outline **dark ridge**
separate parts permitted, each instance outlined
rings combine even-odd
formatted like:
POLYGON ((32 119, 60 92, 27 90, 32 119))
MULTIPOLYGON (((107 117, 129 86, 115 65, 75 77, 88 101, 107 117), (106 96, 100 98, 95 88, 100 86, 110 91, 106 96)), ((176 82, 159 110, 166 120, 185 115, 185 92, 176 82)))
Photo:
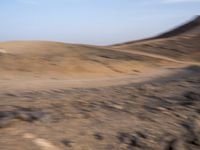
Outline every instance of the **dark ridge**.
POLYGON ((157 36, 153 37, 140 40, 133 41, 122 43, 111 45, 114 46, 119 46, 127 44, 131 44, 139 42, 143 42, 144 41, 157 39, 168 38, 180 35, 192 30, 198 27, 200 27, 200 15, 197 16, 192 20, 191 21, 173 29, 167 32, 161 34, 157 36))
POLYGON ((176 36, 187 32, 190 31, 195 28, 199 26, 200 26, 200 16, 197 16, 196 18, 189 22, 170 31, 162 34, 154 38, 167 38, 176 36))

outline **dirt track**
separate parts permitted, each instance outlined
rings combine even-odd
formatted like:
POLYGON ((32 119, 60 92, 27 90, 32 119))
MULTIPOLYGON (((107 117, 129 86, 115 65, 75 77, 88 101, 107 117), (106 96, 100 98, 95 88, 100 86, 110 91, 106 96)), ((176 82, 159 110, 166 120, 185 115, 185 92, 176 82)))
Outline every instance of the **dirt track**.
POLYGON ((186 61, 182 60, 181 62, 181 60, 177 60, 166 56, 156 54, 144 52, 142 52, 138 50, 130 50, 122 49, 124 50, 117 49, 112 49, 116 51, 128 52, 126 53, 141 55, 150 57, 155 58, 156 58, 172 62, 185 65, 196 65, 200 66, 200 63, 195 61, 186 61))

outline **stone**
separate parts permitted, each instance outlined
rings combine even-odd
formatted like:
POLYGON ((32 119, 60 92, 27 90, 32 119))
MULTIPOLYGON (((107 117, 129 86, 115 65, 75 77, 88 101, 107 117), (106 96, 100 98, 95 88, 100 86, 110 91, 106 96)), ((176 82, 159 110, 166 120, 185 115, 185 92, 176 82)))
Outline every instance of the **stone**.
POLYGON ((11 125, 11 124, 13 120, 10 118, 2 118, 4 119, 0 119, 0 128, 5 128, 11 125))
POLYGON ((72 142, 69 140, 65 139, 60 142, 67 147, 72 147, 72 142))
POLYGON ((94 133, 94 135, 95 139, 99 140, 103 140, 103 135, 102 137, 101 133, 94 133))
POLYGON ((196 100, 200 101, 200 94, 198 94, 194 92, 188 92, 184 94, 184 97, 188 99, 194 101, 198 101, 196 100))
POLYGON ((4 111, 0 112, 0 128, 4 128, 9 126, 12 122, 14 118, 14 113, 13 113, 9 111, 4 111))
POLYGON ((119 132, 117 137, 120 142, 127 145, 129 147, 144 147, 144 145, 141 141, 141 138, 136 134, 132 134, 123 132, 119 132))

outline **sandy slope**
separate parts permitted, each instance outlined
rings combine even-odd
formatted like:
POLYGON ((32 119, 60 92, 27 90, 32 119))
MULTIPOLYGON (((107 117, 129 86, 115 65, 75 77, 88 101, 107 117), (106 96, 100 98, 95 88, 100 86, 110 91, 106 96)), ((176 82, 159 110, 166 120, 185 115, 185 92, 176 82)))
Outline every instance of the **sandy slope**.
MULTIPOLYGON (((131 73, 134 67, 137 69, 138 61, 143 67, 148 66, 147 62, 142 63, 140 62, 144 60, 151 61, 151 58, 143 56, 132 55, 122 52, 115 52, 99 47, 83 45, 73 45, 61 43, 49 42, 11 42, 7 43, 0 43, 0 47, 7 53, 1 53, 1 59, 0 68, 2 72, 5 71, 15 72, 15 76, 16 75, 21 73, 25 75, 32 74, 46 75, 48 72, 48 76, 54 73, 65 76, 69 75, 73 75, 82 76, 85 74, 91 75, 92 74, 106 76, 123 73, 131 73)), ((155 60, 156 61, 160 60, 155 60)))
MULTIPOLYGON (((86 45, 68 44, 55 42, 35 41, 28 41, 8 42, 0 43, 0 150, 90 150, 88 149, 102 150, 200 150, 200 97, 199 36, 192 26, 192 30, 189 30, 187 25, 187 32, 171 37, 123 44, 115 46, 108 46, 102 47, 86 45), (188 36, 188 33, 193 35, 188 36)), ((176 30, 169 34, 182 33, 176 30)))
POLYGON ((104 47, 87 45, 73 44, 68 44, 56 42, 38 41, 22 41, 4 42, 0 43, 0 81, 2 85, 10 84, 10 87, 13 87, 12 84, 17 87, 16 83, 21 82, 25 84, 40 85, 39 83, 64 83, 70 85, 74 82, 75 85, 80 82, 80 83, 91 80, 88 84, 94 82, 99 85, 104 83, 113 82, 121 83, 121 80, 130 76, 135 79, 140 80, 140 78, 148 78, 154 75, 160 75, 161 71, 163 76, 168 71, 162 72, 168 68, 178 68, 190 65, 199 65, 200 61, 200 18, 198 17, 192 21, 173 30, 160 35, 160 36, 137 42, 132 42, 124 43, 112 46, 106 46, 104 47), (31 84, 32 81, 36 84, 31 84), (116 81, 117 78, 120 82, 116 81))
POLYGON ((154 54, 179 60, 184 61, 200 61, 200 17, 198 16, 193 20, 170 31, 160 35, 151 38, 138 41, 131 41, 126 43, 122 43, 111 46, 110 47, 121 50, 129 50, 135 51, 144 52, 148 54, 154 54))
MULTIPOLYGON (((146 56, 154 58, 156 58, 164 60, 171 62, 173 62, 178 64, 187 65, 185 66, 190 65, 198 65, 199 67, 200 63, 200 62, 192 59, 190 60, 180 60, 173 58, 165 56, 165 55, 153 53, 144 52, 139 50, 123 49, 124 48, 120 49, 116 48, 118 49, 111 49, 117 51, 126 52, 132 54, 134 54, 146 56)), ((175 66, 177 67, 176 64, 175 66)))
POLYGON ((144 52, 150 54, 154 54, 163 56, 178 60, 185 61, 200 61, 200 42, 199 44, 200 38, 200 31, 198 35, 191 36, 187 37, 189 36, 183 37, 185 36, 176 37, 164 39, 157 39, 148 41, 144 41, 139 43, 132 43, 118 46, 114 46, 113 48, 121 50, 128 50, 144 52))
POLYGON ((131 53, 123 51, 114 51, 110 48, 85 45, 77 45, 53 42, 35 41, 22 41, 20 42, 10 42, 0 43, 1 52, 0 53, 0 77, 1 89, 9 88, 13 88, 17 89, 21 87, 23 89, 29 88, 36 89, 42 87, 56 87, 60 86, 65 87, 96 86, 104 86, 122 84, 132 81, 140 81, 149 79, 157 75, 164 75, 170 71, 164 68, 171 68, 175 66, 184 66, 178 62, 168 59, 164 59, 161 57, 157 57, 141 53, 131 53))
POLYGON ((199 65, 199 62, 195 61, 184 61, 169 57, 157 54, 138 51, 135 51, 116 48, 92 46, 88 45, 80 45, 60 43, 56 42, 34 41, 19 41, 17 42, 10 42, 0 43, 1 52, 0 53, 0 72, 1 70, 0 79, 1 86, 0 90, 40 90, 45 90, 55 88, 84 87, 97 87, 126 84, 136 82, 140 82, 152 79, 161 76, 166 76, 173 73, 173 70, 167 68, 181 68, 190 65, 199 65))

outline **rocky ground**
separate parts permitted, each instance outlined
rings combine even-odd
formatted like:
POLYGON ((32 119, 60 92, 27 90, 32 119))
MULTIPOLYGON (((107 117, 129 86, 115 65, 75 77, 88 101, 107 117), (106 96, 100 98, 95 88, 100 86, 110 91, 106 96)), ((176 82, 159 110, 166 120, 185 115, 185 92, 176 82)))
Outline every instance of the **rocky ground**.
POLYGON ((184 69, 174 69, 174 74, 167 77, 144 82, 125 85, 96 88, 57 89, 36 91, 31 90, 23 91, 1 91, 0 96, 0 150, 34 150, 38 149, 45 150, 121 150, 200 150, 200 144, 200 68, 196 66, 192 66, 184 69))

